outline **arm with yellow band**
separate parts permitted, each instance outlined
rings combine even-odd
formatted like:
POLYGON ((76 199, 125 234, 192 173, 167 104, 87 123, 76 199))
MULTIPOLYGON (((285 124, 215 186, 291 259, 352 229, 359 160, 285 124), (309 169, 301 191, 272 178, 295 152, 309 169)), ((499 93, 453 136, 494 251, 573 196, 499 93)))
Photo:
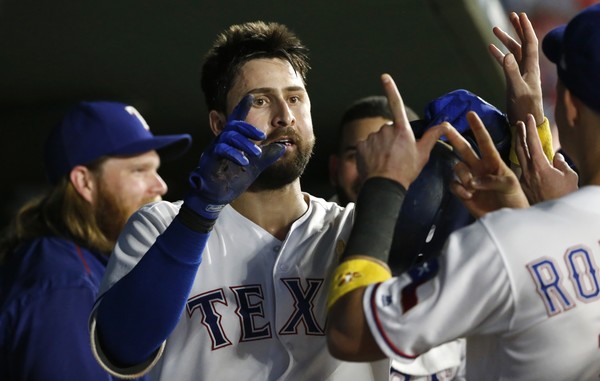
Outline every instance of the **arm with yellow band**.
MULTIPOLYGON (((543 122, 537 126, 538 135, 539 135, 543 150, 545 155, 552 164, 554 156, 554 151, 552 143, 552 136, 549 121, 545 116, 543 122)), ((516 154, 516 150, 515 146, 517 141, 516 132, 516 127, 512 125, 511 130, 512 140, 509 159, 512 163, 516 165, 520 165, 518 158, 516 154)))
POLYGON ((328 310, 342 296, 358 288, 385 281, 391 278, 391 272, 388 266, 375 258, 369 257, 356 256, 344 261, 335 269, 329 293, 327 304, 328 310))
POLYGON ((385 178, 370 178, 363 185, 356 204, 355 219, 354 225, 340 264, 335 270, 330 287, 327 304, 329 310, 339 298, 356 289, 384 281, 391 278, 391 272, 387 264, 395 226, 406 192, 403 186, 392 180, 385 178))

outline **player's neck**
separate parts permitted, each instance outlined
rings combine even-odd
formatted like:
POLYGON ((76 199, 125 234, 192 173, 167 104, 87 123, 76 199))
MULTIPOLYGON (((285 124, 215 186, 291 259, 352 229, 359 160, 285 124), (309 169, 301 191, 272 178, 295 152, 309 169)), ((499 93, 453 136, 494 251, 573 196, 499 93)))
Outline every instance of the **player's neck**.
POLYGON ((301 191, 299 179, 291 184, 276 190, 255 192, 245 192, 237 199, 231 203, 232 207, 241 214, 261 227, 280 240, 284 240, 292 224, 305 213, 308 208, 308 203, 301 191))

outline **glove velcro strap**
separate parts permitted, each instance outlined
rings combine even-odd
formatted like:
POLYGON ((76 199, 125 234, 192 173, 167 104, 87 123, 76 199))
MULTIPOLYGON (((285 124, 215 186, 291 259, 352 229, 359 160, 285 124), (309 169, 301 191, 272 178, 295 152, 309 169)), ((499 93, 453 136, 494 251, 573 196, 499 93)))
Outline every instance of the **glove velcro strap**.
POLYGON ((376 283, 382 282, 391 278, 391 272, 388 266, 380 261, 373 258, 365 257, 354 257, 341 263, 335 269, 328 296, 327 306, 328 311, 338 299, 344 295, 356 289, 376 283))
POLYGON ((208 202, 208 201, 202 198, 199 194, 194 191, 190 191, 184 199, 183 205, 191 210, 198 215, 208 220, 215 220, 218 218, 219 214, 226 204, 221 202, 221 204, 208 202))
POLYGON ((198 214, 191 209, 184 203, 181 207, 177 217, 184 225, 193 230, 202 233, 209 233, 212 229, 216 221, 216 220, 207 219, 198 214))
MULTIPOLYGON (((554 151, 552 143, 552 136, 549 121, 545 116, 544 121, 539 125, 537 126, 537 130, 542 146, 545 155, 551 163, 554 157, 554 151)), ((510 154, 509 158, 513 164, 520 165, 516 152, 516 127, 512 125, 511 129, 511 133, 513 137, 511 145, 510 154)))

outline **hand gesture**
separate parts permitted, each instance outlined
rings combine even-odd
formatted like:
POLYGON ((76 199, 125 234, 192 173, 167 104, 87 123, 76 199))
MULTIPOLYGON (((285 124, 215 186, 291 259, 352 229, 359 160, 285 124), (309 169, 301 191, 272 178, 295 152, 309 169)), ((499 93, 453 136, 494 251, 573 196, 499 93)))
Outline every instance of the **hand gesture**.
POLYGON ((188 176, 192 191, 189 196, 183 202, 198 214, 208 219, 216 219, 222 208, 235 199, 248 188, 263 170, 272 164, 285 153, 285 146, 278 143, 272 143, 261 148, 252 141, 261 141, 267 138, 265 134, 250 124, 244 121, 252 105, 253 99, 251 94, 242 99, 232 112, 222 132, 215 138, 202 155, 198 167, 188 176))
POLYGON ((376 133, 371 134, 368 138, 357 145, 358 159, 357 163, 359 172, 363 181, 371 177, 384 177, 397 181, 407 189, 417 177, 427 162, 431 151, 436 142, 450 125, 447 122, 427 130, 417 142, 407 117, 403 102, 395 83, 390 75, 383 74, 381 79, 394 118, 393 123, 385 125, 376 133))
POLYGON ((538 40, 530 21, 525 13, 517 14, 512 12, 509 17, 521 43, 518 42, 499 27, 494 27, 493 32, 500 41, 510 51, 506 55, 498 48, 494 44, 490 44, 489 49, 491 53, 504 70, 507 87, 507 114, 510 124, 514 126, 519 121, 525 121, 527 114, 533 114, 537 126, 543 122, 544 117, 539 61, 538 40))
POLYGON ((459 198, 474 217, 479 218, 489 212, 505 207, 512 207, 516 208, 529 206, 527 199, 514 172, 508 167, 499 154, 487 130, 475 112, 469 112, 467 116, 470 126, 479 147, 481 157, 478 156, 468 141, 454 129, 448 130, 446 136, 462 160, 454 167, 458 180, 451 184, 451 191, 459 198))
POLYGON ((535 121, 532 115, 528 115, 525 125, 522 121, 517 124, 517 136, 516 153, 520 163, 522 172, 521 179, 521 184, 525 193, 531 204, 560 197, 577 189, 578 187, 578 174, 570 167, 559 152, 554 156, 553 163, 549 162, 543 151, 542 144, 536 126, 535 121))

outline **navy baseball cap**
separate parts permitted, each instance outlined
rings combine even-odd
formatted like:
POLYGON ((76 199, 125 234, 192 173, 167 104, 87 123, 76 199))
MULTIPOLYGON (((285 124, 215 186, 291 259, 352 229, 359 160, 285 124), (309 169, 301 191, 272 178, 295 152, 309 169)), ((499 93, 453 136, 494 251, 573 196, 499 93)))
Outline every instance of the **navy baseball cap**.
POLYGON ((170 159, 178 157, 187 151, 192 143, 190 134, 166 135, 156 136, 152 134, 145 120, 133 106, 117 102, 105 101, 95 101, 93 102, 80 102, 70 109, 62 120, 51 132, 45 143, 45 164, 46 174, 50 183, 55 184, 73 168, 78 165, 84 165, 104 156, 116 156, 135 155, 156 149, 163 159, 170 159))
POLYGON ((556 64, 558 76, 564 85, 568 89, 585 104, 597 112, 600 112, 600 3, 584 9, 565 25, 560 26, 550 31, 544 38, 542 42, 542 50, 549 60, 556 64))

